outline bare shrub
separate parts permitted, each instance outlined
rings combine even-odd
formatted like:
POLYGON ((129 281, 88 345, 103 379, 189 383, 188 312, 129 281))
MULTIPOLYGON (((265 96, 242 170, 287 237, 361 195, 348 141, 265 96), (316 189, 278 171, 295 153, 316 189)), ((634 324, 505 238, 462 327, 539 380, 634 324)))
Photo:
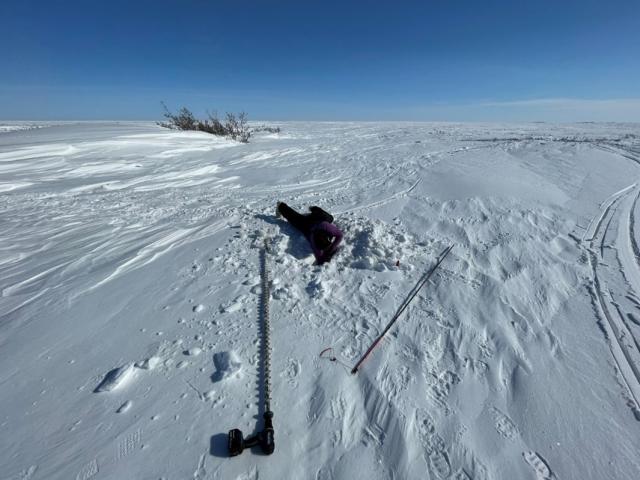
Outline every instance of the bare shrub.
POLYGON ((197 130, 198 122, 192 113, 185 107, 183 107, 175 114, 169 111, 166 105, 162 101, 162 105, 164 109, 164 116, 169 122, 160 122, 159 125, 167 128, 181 130, 197 130))
POLYGON ((282 128, 278 127, 273 127, 265 125, 261 125, 261 126, 254 127, 252 130, 253 133, 260 132, 265 132, 274 134, 275 133, 280 133, 282 128))
POLYGON ((224 125, 220 121, 217 116, 217 112, 215 111, 212 113, 208 112, 208 120, 205 120, 205 123, 208 129, 207 131, 215 135, 225 136, 227 135, 227 131, 224 125))
POLYGON ((238 114, 230 113, 226 113, 224 124, 219 120, 216 112, 208 113, 208 118, 202 120, 195 118, 192 112, 185 107, 183 107, 175 114, 171 112, 163 102, 164 116, 167 120, 166 122, 157 122, 160 126, 171 129, 200 131, 220 136, 225 136, 237 141, 248 143, 251 133, 250 127, 248 125, 248 116, 244 111, 238 114))
POLYGON ((247 115, 244 111, 236 115, 232 113, 226 113, 225 127, 228 136, 235 140, 245 143, 247 143, 251 135, 250 129, 247 123, 247 115))

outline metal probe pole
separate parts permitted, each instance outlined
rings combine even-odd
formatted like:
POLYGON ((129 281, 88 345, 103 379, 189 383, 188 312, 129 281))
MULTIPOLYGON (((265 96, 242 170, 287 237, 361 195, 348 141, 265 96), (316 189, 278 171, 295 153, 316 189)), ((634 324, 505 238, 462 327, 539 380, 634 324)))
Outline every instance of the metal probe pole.
POLYGON ((250 448, 256 446, 260 446, 263 453, 267 455, 272 454, 275 448, 273 422, 272 424, 273 414, 270 408, 271 396, 271 385, 270 368, 271 358, 270 335, 269 310, 270 287, 268 275, 267 260, 268 242, 265 237, 264 246, 261 257, 262 297, 262 341, 261 346, 262 366, 262 370, 264 390, 264 406, 265 410, 263 415, 264 423, 263 430, 244 440, 241 430, 235 429, 229 431, 228 440, 229 455, 234 456, 239 455, 246 448, 250 448))

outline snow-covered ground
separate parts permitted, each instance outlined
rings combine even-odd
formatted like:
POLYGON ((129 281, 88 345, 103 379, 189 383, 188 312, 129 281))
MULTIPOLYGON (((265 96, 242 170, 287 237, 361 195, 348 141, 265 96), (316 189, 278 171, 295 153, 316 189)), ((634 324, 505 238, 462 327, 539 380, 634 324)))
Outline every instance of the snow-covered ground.
POLYGON ((246 145, 198 133, 171 132, 148 123, 62 124, 27 130, 4 128, 0 140, 0 477, 11 479, 414 479, 640 479, 640 233, 640 126, 619 124, 519 125, 328 123, 282 123, 282 134, 258 134, 246 145), (225 436, 232 427, 253 433, 258 419, 260 252, 265 236, 269 245, 275 450, 271 457, 250 452, 228 459, 225 436), (315 267, 306 241, 273 212, 278 199, 302 210, 315 203, 331 212, 345 233, 344 247, 330 264, 315 267), (455 248, 356 376, 347 371, 386 324, 417 280, 449 243, 455 248), (340 363, 318 357, 330 346, 340 363))

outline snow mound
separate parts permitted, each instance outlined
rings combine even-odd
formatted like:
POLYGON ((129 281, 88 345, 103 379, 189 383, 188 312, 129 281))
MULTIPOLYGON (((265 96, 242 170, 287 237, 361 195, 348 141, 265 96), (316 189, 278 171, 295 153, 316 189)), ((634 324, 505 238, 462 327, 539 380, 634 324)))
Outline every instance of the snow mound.
POLYGON ((131 380, 134 375, 135 368, 132 362, 118 368, 114 369, 107 373, 101 383, 95 388, 94 393, 113 391, 122 387, 131 380))
POLYGON ((131 400, 128 400, 122 404, 118 409, 116 413, 125 413, 131 408, 132 404, 131 400))
POLYGON ((160 363, 161 362, 161 358, 156 356, 152 356, 140 362, 136 363, 136 365, 135 366, 141 369, 148 370, 152 370, 156 368, 160 363))
POLYGON ((242 368, 242 364, 235 351, 229 351, 225 352, 221 352, 214 354, 213 360, 217 371, 215 373, 212 377, 212 381, 216 382, 227 379, 227 378, 236 377, 240 375, 242 368))

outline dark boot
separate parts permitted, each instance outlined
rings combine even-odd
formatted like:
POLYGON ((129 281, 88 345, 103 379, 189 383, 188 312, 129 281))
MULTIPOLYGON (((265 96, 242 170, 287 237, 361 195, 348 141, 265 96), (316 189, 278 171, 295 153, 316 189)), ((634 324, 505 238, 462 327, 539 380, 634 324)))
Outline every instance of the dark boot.
POLYGON ((333 224, 334 217, 330 214, 321 208, 317 206, 310 206, 309 209, 311 213, 311 217, 317 222, 325 221, 333 224))

